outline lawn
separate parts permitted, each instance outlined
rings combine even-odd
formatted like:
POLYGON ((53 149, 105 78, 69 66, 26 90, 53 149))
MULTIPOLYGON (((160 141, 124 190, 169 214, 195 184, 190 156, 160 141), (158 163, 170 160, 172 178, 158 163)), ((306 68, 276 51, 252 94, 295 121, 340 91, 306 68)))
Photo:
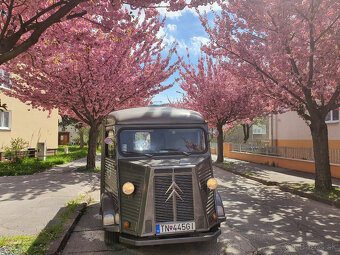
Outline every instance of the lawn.
POLYGON ((0 162, 0 176, 9 176, 24 175, 28 175, 43 171, 52 167, 56 165, 63 164, 87 156, 87 146, 80 150, 79 146, 69 146, 69 153, 67 154, 64 153, 64 146, 59 146, 58 150, 56 155, 47 156, 46 161, 39 161, 35 158, 25 158, 22 162, 18 163, 10 162, 0 162))

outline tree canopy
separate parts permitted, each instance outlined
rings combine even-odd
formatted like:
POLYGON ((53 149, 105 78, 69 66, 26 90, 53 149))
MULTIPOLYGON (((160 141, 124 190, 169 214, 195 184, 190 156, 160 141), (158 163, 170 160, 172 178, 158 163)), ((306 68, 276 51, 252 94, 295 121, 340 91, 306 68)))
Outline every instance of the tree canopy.
POLYGON ((217 161, 223 162, 223 126, 231 127, 238 122, 243 121, 251 121, 256 117, 264 115, 269 109, 268 103, 264 102, 257 92, 255 87, 247 83, 247 79, 235 76, 225 69, 222 59, 213 59, 209 57, 201 57, 197 65, 187 64, 182 61, 181 65, 183 69, 180 72, 182 82, 180 86, 186 92, 182 103, 187 107, 201 113, 212 127, 218 128, 218 157, 217 161))
POLYGON ((321 189, 331 189, 331 183, 328 150, 328 136, 325 118, 329 111, 340 108, 340 2, 336 0, 251 0, 247 1, 239 0, 232 0, 221 4, 222 10, 220 14, 216 13, 214 23, 210 26, 207 17, 201 17, 202 23, 210 37, 212 43, 204 49, 206 53, 216 56, 224 56, 228 61, 229 71, 237 76, 249 79, 265 97, 276 102, 288 110, 295 111, 304 119, 309 126, 312 134, 316 167, 316 188, 321 189))
MULTIPOLYGON (((116 22, 122 19, 121 13, 116 11, 121 9, 123 3, 131 6, 131 8, 147 8, 161 6, 173 10, 180 10, 187 6, 194 7, 212 2, 212 0, 192 0, 188 1, 180 0, 128 0, 124 1, 116 0, 57 0, 53 1, 45 0, 0 0, 0 65, 14 58, 27 50, 38 41, 42 34, 50 27, 68 20, 81 19, 88 20, 99 26, 103 29, 109 30, 113 28, 116 22)), ((68 22, 68 26, 63 26, 66 31, 72 27, 72 23, 68 22)))
MULTIPOLYGON (((70 27, 67 22, 57 25, 45 33, 40 42, 14 60, 7 63, 7 67, 15 74, 12 78, 12 90, 5 91, 7 94, 31 105, 35 108, 42 108, 46 110, 57 108, 61 114, 66 114, 90 126, 92 131, 98 133, 98 128, 108 113, 112 111, 128 107, 146 104, 152 96, 169 87, 160 83, 165 80, 175 71, 177 63, 170 64, 170 58, 175 48, 171 48, 166 58, 162 58, 162 53, 166 46, 157 36, 158 31, 165 23, 159 19, 155 10, 147 10, 144 20, 126 18, 116 23, 115 29, 107 33, 99 29, 90 22, 80 20, 72 21, 72 28, 66 30, 63 26, 70 27)), ((93 157, 89 168, 93 168, 95 151, 95 145, 89 144, 89 155, 93 157)), ((91 136, 98 136, 94 132, 91 136)))

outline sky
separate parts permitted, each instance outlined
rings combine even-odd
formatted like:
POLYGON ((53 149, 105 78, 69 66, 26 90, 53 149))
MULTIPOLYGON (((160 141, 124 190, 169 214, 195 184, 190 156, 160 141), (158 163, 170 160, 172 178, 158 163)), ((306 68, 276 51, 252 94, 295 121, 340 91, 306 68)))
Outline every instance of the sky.
MULTIPOLYGON (((190 62, 197 65, 197 58, 201 55, 200 50, 201 44, 207 43, 209 41, 208 36, 204 30, 199 19, 199 17, 195 10, 190 10, 186 8, 182 11, 174 12, 167 12, 164 10, 159 10, 162 16, 166 15, 165 26, 159 34, 164 37, 164 41, 169 44, 175 41, 178 43, 177 50, 179 55, 183 57, 187 61, 187 48, 190 55, 190 62)), ((173 87, 155 96, 153 100, 152 100, 154 104, 168 103, 168 98, 172 101, 182 97, 183 90, 176 83, 173 87)), ((210 15, 207 16, 213 18, 211 11, 209 12, 210 8, 217 10, 220 8, 216 5, 204 7, 199 9, 200 12, 207 11, 210 15)), ((162 83, 166 85, 174 82, 175 78, 179 77, 178 72, 165 82, 162 83)))

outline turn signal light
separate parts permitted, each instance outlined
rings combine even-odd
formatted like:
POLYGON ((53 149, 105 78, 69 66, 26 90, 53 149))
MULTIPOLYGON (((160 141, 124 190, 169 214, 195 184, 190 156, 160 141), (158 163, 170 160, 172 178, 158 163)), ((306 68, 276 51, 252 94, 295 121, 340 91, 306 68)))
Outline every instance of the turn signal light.
POLYGON ((126 221, 126 223, 125 221, 123 225, 124 227, 125 228, 130 228, 130 222, 126 221))
POLYGON ((216 221, 217 219, 217 217, 214 213, 211 217, 213 221, 216 221))

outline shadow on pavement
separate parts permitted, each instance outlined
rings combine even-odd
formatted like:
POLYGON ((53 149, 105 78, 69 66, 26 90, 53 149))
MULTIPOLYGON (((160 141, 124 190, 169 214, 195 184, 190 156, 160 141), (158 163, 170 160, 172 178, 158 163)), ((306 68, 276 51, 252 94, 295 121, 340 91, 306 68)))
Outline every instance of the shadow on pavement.
POLYGON ((160 254, 169 255, 210 255, 221 254, 221 248, 216 241, 198 243, 154 246, 136 247, 122 244, 118 244, 113 246, 107 246, 104 242, 104 232, 101 226, 101 217, 99 214, 99 204, 93 204, 87 208, 87 210, 80 220, 66 246, 62 254, 85 254, 83 255, 92 254, 114 254, 118 255, 127 254, 139 254, 156 255, 160 254))
POLYGON ((264 186, 255 182, 226 172, 222 170, 215 171, 215 176, 218 178, 219 186, 218 190, 222 197, 226 214, 228 227, 219 240, 224 243, 225 247, 233 247, 237 250, 245 253, 234 253, 237 254, 251 254, 251 247, 253 247, 253 252, 258 251, 263 254, 340 254, 340 213, 339 209, 287 193, 275 188, 264 186), (248 250, 245 248, 249 246, 248 250))
POLYGON ((31 200, 36 198, 48 192, 56 192, 68 186, 72 186, 78 184, 85 186, 91 184, 96 174, 92 173, 82 173, 74 171, 77 167, 87 164, 85 159, 80 159, 61 166, 56 166, 44 172, 31 175, 19 176, 14 176, 0 177, 0 201, 31 200))

